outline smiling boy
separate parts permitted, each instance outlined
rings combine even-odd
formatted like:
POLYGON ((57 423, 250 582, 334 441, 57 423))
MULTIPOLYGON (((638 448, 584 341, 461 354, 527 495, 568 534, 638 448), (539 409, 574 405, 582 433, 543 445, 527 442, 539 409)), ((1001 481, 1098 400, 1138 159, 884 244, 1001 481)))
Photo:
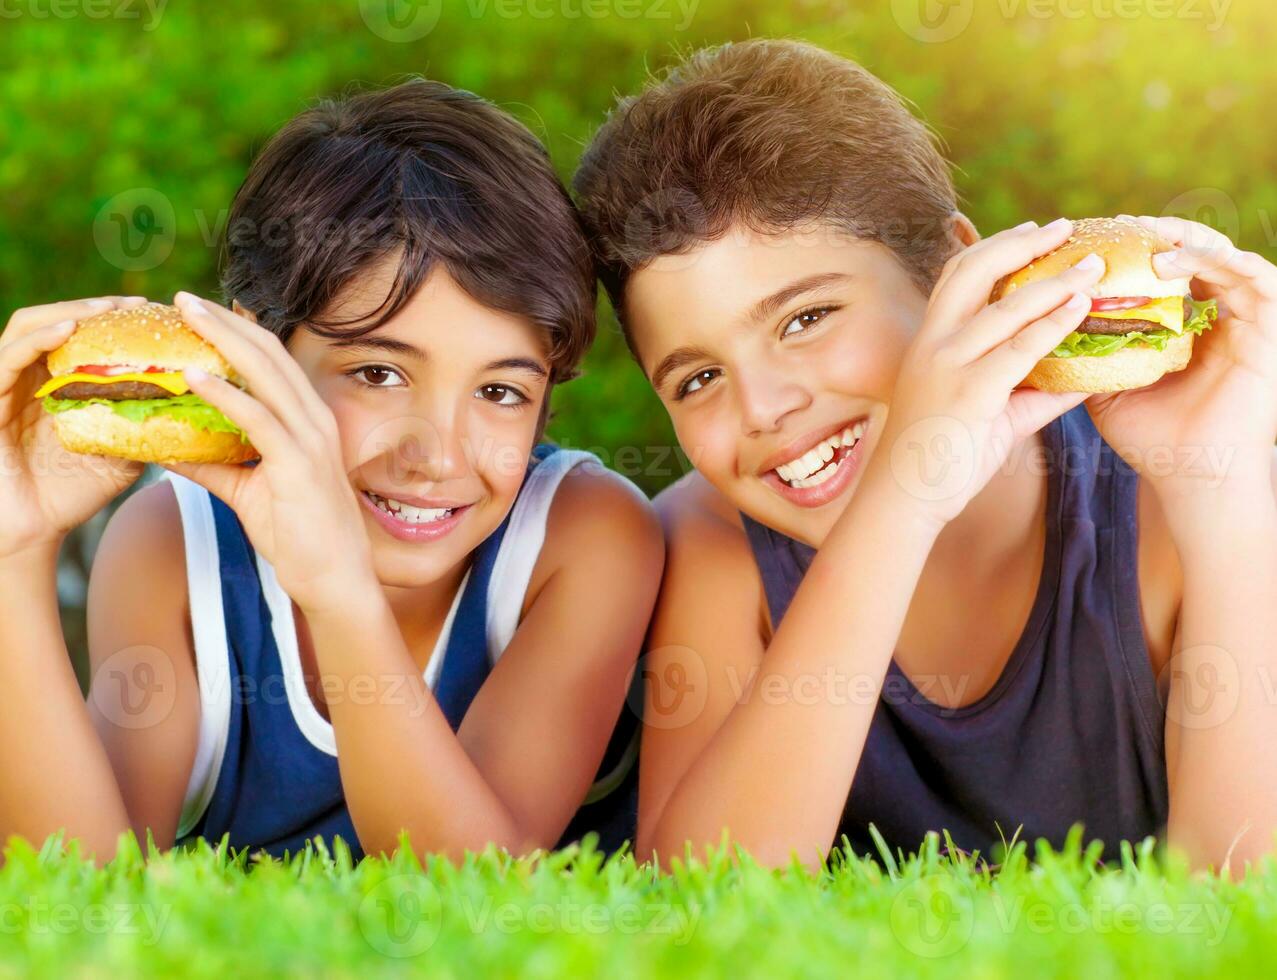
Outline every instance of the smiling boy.
MULTIPOLYGON (((668 411, 682 447, 698 468, 658 498, 667 536, 668 568, 650 637, 649 694, 641 779, 638 853, 671 854, 730 835, 764 862, 819 861, 843 833, 857 851, 874 851, 873 824, 892 848, 916 849, 927 832, 948 830, 957 846, 987 852, 1016 833, 1060 844, 1074 821, 1108 846, 1164 831, 1202 862, 1264 852, 1277 825, 1277 768, 1258 747, 1269 715, 1253 679, 1268 668, 1277 539, 1270 479, 1275 418, 1268 342, 1277 330, 1277 272, 1264 260, 1212 239, 1213 251, 1176 250, 1179 275, 1196 275, 1195 291, 1233 310, 1202 343, 1191 369, 1146 390, 1090 399, 1013 389, 1084 318, 1105 263, 1094 255, 1018 300, 986 305, 993 283, 1068 239, 1070 222, 1022 226, 983 241, 958 206, 948 167, 928 132, 891 89, 857 65, 806 44, 761 40, 699 52, 617 108, 586 151, 575 183, 599 265, 633 352, 668 411), (1140 469, 1151 448, 1221 446, 1231 453, 1228 474, 1140 469), (1195 679, 1233 665, 1232 710, 1212 726, 1191 725, 1195 679), (697 697, 672 713, 659 710, 679 678, 697 697)), ((1180 246, 1201 227, 1168 221, 1157 229, 1180 246)))

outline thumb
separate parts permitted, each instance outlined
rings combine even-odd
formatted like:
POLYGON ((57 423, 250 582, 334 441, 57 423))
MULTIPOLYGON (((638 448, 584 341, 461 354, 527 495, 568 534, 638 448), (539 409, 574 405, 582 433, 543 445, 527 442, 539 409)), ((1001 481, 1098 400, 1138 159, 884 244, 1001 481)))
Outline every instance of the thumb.
POLYGON ((201 486, 230 506, 236 498, 239 486, 248 473, 240 467, 232 464, 213 463, 171 462, 161 464, 164 468, 180 475, 201 486))
POLYGON ((1085 401, 1091 395, 1081 392, 1053 393, 1030 388, 1016 389, 1010 396, 1006 411, 1012 432, 1012 441, 1015 446, 1063 414, 1085 401))

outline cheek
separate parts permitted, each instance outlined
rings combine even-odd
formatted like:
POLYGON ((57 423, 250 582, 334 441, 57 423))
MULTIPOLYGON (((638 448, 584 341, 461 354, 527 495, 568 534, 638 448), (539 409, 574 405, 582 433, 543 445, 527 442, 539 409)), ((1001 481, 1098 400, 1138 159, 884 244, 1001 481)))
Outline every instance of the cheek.
POLYGON ((672 415, 676 437, 689 462, 713 484, 718 484, 723 479, 734 475, 737 455, 737 439, 740 429, 740 421, 734 410, 733 403, 720 392, 715 394, 714 404, 672 415))
POLYGON ((466 443, 472 466, 495 500, 508 502, 516 496, 522 484, 535 440, 539 406, 531 405, 517 411, 479 404, 477 400, 468 413, 466 443))
POLYGON ((889 401, 904 353, 911 338, 910 332, 901 324, 891 321, 859 323, 831 334, 826 344, 812 346, 805 354, 804 373, 826 390, 885 402, 889 401))
POLYGON ((354 469, 373 455, 367 448, 370 442, 375 436, 379 424, 382 420, 371 413, 357 402, 338 399, 326 399, 337 425, 343 463, 348 472, 354 469))

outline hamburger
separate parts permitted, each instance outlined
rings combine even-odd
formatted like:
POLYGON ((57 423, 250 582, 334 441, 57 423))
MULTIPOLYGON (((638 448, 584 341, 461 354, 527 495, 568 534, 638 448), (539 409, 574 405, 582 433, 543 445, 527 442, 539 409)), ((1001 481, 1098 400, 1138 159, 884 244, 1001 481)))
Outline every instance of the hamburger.
POLYGON ((1095 288, 1089 316, 1046 357, 1039 361, 1022 385, 1050 392, 1110 392, 1142 387, 1154 383, 1165 374, 1184 369, 1191 359, 1194 337, 1210 327, 1218 312, 1214 300, 1198 301, 1189 293, 1189 279, 1162 280, 1152 267, 1152 255, 1173 249, 1172 245, 1132 219, 1092 218, 1074 221, 1073 233, 1065 243, 999 282, 992 293, 993 302, 1026 285, 1063 273, 1093 251, 1106 261, 1106 272, 1095 288))
POLYGON ((221 354, 187 325, 175 307, 152 303, 134 308, 113 310, 82 320, 65 343, 49 353, 46 363, 51 376, 33 395, 54 418, 55 431, 62 445, 71 451, 155 463, 190 462, 239 463, 260 458, 245 434, 218 409, 192 392, 182 376, 182 368, 195 366, 244 388, 242 381, 221 354))

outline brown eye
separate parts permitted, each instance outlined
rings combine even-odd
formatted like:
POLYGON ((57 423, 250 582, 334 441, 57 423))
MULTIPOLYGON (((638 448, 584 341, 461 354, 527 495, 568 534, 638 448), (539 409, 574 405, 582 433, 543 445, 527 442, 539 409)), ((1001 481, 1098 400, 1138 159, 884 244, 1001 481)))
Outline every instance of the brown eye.
POLYGON ((786 323, 782 332, 782 337, 801 333, 820 322, 831 312, 834 308, 812 308, 798 314, 786 323))
POLYGON ((501 406, 515 406, 526 402, 527 398, 521 393, 510 387, 498 384, 489 384, 482 387, 475 392, 475 397, 501 406))
POLYGON ((358 369, 351 373, 368 387, 397 387, 401 384, 385 384, 387 378, 401 378, 397 371, 388 367, 379 365, 370 365, 358 369))

